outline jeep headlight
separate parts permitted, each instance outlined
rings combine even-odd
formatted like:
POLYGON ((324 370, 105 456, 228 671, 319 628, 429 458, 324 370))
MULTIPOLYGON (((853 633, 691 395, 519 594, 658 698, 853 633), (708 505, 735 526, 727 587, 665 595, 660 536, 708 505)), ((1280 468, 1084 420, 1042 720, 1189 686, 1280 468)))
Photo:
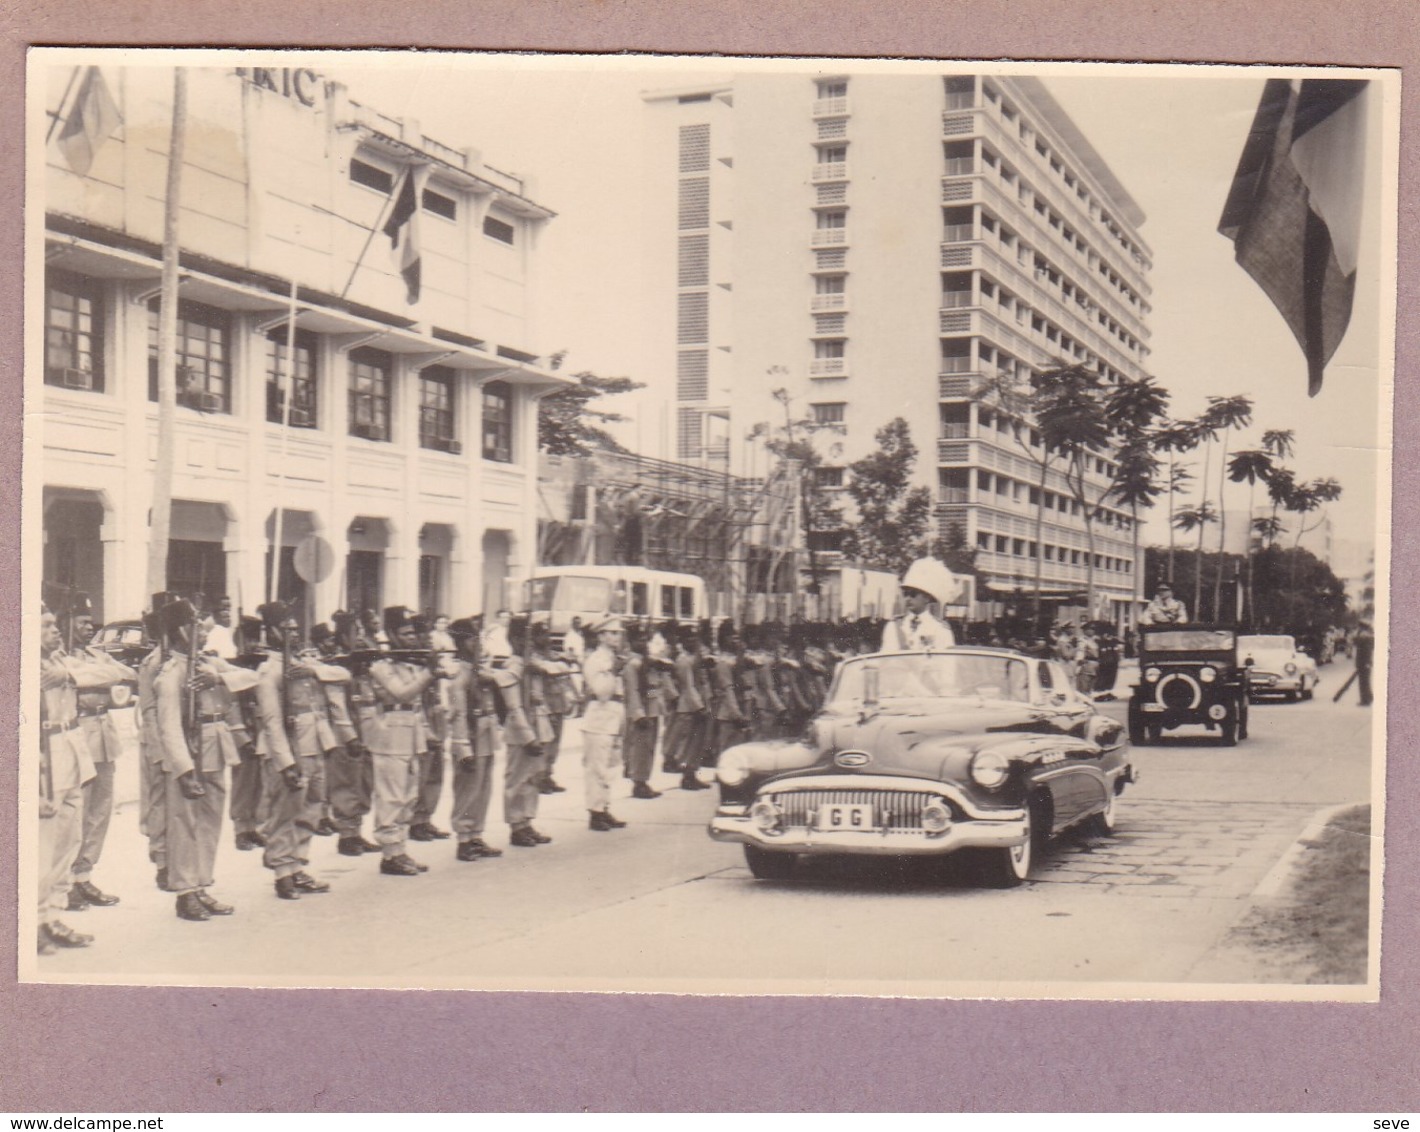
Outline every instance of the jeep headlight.
POLYGON ((979 752, 972 758, 969 771, 971 779, 976 785, 989 790, 998 788, 1006 782, 1009 774, 1009 759, 995 751, 988 750, 979 752))
POLYGON ((1217 670, 1210 666, 1205 666, 1200 671, 1199 675, 1201 681, 1206 683, 1214 681, 1217 676, 1217 670))
POLYGON ((717 767, 717 778, 722 785, 733 788, 742 784, 749 778, 751 767, 748 753, 739 748, 731 748, 720 756, 717 767))
POLYGON ((1157 666, 1152 666, 1144 670, 1143 674, 1146 681, 1151 682, 1156 682, 1160 679, 1161 671, 1157 666))

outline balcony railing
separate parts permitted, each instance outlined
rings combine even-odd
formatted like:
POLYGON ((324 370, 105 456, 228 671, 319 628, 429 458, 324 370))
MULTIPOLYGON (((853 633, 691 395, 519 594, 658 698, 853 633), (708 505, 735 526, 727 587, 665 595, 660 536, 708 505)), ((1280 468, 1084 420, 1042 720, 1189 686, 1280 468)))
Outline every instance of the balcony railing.
POLYGON ((812 107, 812 113, 814 117, 837 115, 844 115, 849 113, 849 99, 845 96, 836 98, 823 98, 815 100, 812 107))
POLYGON ((978 305, 976 297, 971 290, 965 291, 955 291, 943 292, 941 298, 941 309, 956 309, 978 305))
POLYGON ((972 359, 968 356, 957 357, 952 356, 941 358, 939 366, 939 375, 970 373, 974 368, 972 359))
POLYGON ((965 439, 970 437, 970 424, 966 422, 945 422, 940 425, 939 439, 965 439))
POLYGON ((963 158, 947 158, 944 163, 944 175, 949 176, 960 176, 975 173, 975 165, 974 158, 965 157, 963 158))
POLYGON ((814 230, 812 234, 811 243, 813 247, 834 246, 847 244, 846 228, 823 228, 814 230))
POLYGON ((946 487, 940 487, 937 496, 937 502, 945 504, 965 504, 970 502, 970 492, 968 488, 946 487))
POLYGON ((847 161, 835 161, 833 162, 821 162, 814 165, 811 178, 814 183, 848 180, 847 161))
POLYGON ((975 109, 977 104, 975 92, 952 93, 946 96, 946 109, 953 110, 975 109))
POLYGON ((944 225, 942 243, 953 243, 970 241, 975 238, 974 224, 966 224, 944 225))
POLYGON ((848 307, 848 298, 845 292, 829 293, 816 294, 811 297, 811 311, 816 312, 827 312, 846 311, 848 307))
POLYGON ((811 378, 847 376, 847 358, 818 358, 811 361, 809 374, 811 378))

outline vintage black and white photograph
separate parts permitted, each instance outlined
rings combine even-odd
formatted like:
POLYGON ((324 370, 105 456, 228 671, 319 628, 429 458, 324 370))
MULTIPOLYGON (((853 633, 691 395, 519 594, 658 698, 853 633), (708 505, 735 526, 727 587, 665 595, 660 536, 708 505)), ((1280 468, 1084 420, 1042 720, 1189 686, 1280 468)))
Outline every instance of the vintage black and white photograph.
POLYGON ((1399 76, 1390 70, 776 58, 48 49, 29 55, 19 978, 55 983, 953 997, 1375 1001, 1379 992, 1399 76))

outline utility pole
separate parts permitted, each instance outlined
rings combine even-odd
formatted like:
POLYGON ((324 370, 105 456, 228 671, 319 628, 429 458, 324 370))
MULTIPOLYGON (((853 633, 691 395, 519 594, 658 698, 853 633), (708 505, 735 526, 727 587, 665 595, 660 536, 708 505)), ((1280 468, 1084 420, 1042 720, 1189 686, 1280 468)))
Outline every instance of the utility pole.
POLYGON ((164 213, 164 232, 158 336, 158 439, 153 485, 147 575, 147 593, 154 594, 166 589, 174 470, 177 360, 176 339, 179 280, 179 208, 186 125, 187 77, 184 67, 174 67, 173 107, 164 213))

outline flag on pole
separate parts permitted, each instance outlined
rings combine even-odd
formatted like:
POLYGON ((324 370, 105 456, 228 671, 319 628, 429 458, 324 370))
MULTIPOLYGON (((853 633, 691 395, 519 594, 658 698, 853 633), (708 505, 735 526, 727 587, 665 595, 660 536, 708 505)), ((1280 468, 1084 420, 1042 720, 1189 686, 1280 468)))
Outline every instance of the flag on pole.
POLYGON ((411 305, 419 300, 421 288, 422 258, 420 235, 420 205, 424 183, 427 178, 427 166, 411 165, 406 167, 395 190, 392 207, 382 230, 390 239, 395 261, 407 288, 407 300, 411 305))
POLYGON ((1235 259, 1272 300, 1294 334, 1307 360, 1310 396, 1320 391, 1324 369, 1344 337, 1351 313, 1357 266, 1363 180, 1364 138, 1364 93, 1368 80, 1314 79, 1299 80, 1273 79, 1266 84, 1219 223, 1219 231, 1235 243, 1235 259))
POLYGON ((92 66, 87 69, 64 125, 58 137, 58 144, 67 162, 75 172, 82 176, 87 174, 100 147, 124 121, 98 66, 92 66))

